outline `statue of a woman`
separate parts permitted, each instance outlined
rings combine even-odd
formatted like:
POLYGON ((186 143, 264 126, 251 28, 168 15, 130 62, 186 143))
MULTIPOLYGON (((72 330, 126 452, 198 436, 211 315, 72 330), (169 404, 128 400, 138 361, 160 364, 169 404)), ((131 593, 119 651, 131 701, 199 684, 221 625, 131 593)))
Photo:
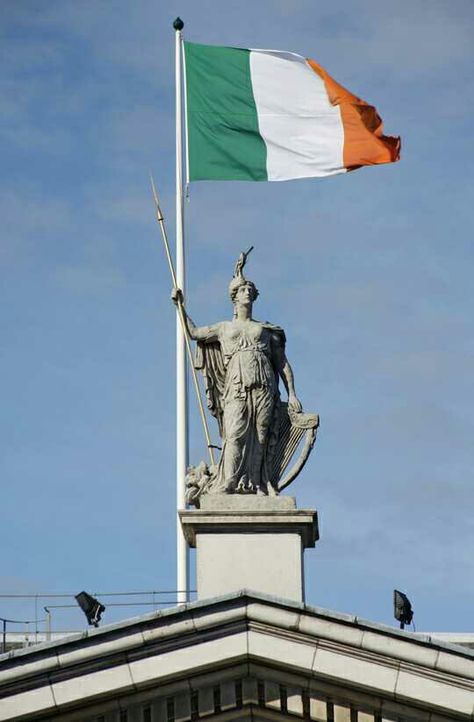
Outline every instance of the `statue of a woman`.
MULTIPOLYGON (((223 444, 221 456, 217 468, 206 472, 207 493, 260 493, 272 495, 279 492, 273 472, 281 423, 281 406, 278 381, 281 377, 288 395, 287 416, 304 416, 301 404, 296 395, 292 370, 285 353, 285 333, 280 327, 258 321, 252 317, 253 304, 259 293, 253 282, 246 280, 242 272, 249 252, 240 254, 229 288, 229 295, 234 307, 233 320, 199 327, 186 315, 189 334, 198 344, 196 366, 202 370, 205 379, 208 408, 217 419, 223 444)), ((197 471, 193 468, 192 479, 197 471)))

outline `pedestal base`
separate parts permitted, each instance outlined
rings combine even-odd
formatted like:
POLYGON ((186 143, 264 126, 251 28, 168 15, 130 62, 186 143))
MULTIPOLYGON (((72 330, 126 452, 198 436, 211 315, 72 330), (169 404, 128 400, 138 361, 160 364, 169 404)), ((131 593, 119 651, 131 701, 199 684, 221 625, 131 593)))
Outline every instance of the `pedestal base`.
POLYGON ((198 600, 246 589, 257 591, 300 602, 304 601, 303 550, 313 546, 319 537, 316 510, 296 510, 292 497, 275 497, 215 496, 215 503, 210 495, 200 510, 180 511, 180 517, 185 536, 190 546, 197 549, 197 584, 198 600))

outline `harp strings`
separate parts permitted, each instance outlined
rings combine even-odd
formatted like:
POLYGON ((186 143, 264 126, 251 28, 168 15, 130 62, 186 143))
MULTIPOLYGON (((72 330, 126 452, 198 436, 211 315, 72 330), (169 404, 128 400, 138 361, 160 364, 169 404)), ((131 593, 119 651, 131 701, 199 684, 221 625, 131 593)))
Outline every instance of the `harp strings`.
POLYGON ((305 430, 297 427, 292 427, 290 432, 290 436, 289 441, 285 449, 285 452, 283 458, 281 473, 285 470, 289 463, 295 451, 305 432, 305 430))
POLYGON ((289 439, 291 428, 291 423, 288 414, 284 413, 281 418, 278 441, 276 447, 273 465, 273 477, 276 482, 281 474, 281 466, 285 449, 289 439))
POLYGON ((275 482, 282 476, 298 446, 306 430, 292 425, 288 414, 284 414, 281 421, 279 438, 274 460, 274 469, 273 478, 275 482))

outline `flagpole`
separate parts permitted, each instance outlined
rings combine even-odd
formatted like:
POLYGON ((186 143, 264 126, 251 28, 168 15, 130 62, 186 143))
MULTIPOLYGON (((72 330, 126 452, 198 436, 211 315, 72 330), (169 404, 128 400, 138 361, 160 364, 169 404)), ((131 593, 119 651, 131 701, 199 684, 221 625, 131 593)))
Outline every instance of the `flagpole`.
MULTIPOLYGON (((185 266, 183 168, 182 130, 182 90, 181 75, 182 53, 182 31, 184 24, 179 17, 172 23, 175 30, 175 75, 176 141, 176 275, 178 287, 185 293, 185 266)), ((188 443, 187 392, 186 357, 185 337, 177 310, 176 327, 177 383, 176 388, 177 420, 176 432, 177 436, 176 457, 176 491, 177 511, 185 508, 185 478, 187 467, 188 443)), ((184 536, 179 517, 177 512, 177 598, 179 604, 185 603, 188 599, 188 554, 187 543, 184 536)))

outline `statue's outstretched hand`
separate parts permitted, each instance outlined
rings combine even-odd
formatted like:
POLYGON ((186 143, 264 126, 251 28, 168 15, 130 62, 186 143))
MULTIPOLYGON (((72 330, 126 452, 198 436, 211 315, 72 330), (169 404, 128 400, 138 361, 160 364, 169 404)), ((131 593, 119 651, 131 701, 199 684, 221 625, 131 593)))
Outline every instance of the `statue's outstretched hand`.
POLYGON ((181 289, 174 287, 171 294, 171 299, 175 305, 179 304, 184 305, 184 300, 183 293, 181 289))
POLYGON ((302 410, 302 405, 298 398, 297 398, 295 394, 289 394, 288 400, 288 404, 291 411, 295 413, 300 413, 302 410))

